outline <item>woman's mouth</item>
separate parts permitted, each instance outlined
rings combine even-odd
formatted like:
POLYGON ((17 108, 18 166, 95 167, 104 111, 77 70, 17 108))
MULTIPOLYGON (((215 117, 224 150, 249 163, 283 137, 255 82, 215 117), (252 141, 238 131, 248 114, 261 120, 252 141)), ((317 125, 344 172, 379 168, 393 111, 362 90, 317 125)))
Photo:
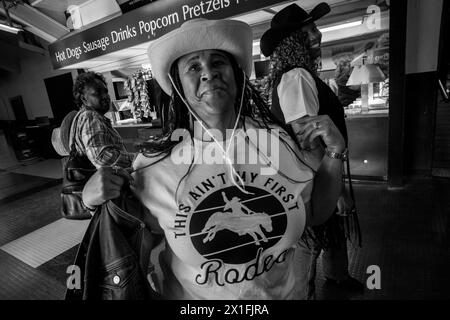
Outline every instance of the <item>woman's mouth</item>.
POLYGON ((203 94, 208 94, 213 93, 219 91, 224 91, 225 89, 223 87, 219 86, 212 86, 214 87, 210 87, 202 91, 201 96, 205 95, 203 94))

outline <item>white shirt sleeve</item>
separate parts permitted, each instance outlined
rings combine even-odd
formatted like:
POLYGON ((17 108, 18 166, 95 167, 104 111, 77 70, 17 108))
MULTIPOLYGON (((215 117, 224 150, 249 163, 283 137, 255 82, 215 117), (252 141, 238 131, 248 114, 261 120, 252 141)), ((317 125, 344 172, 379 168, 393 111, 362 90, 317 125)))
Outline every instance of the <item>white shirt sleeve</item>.
POLYGON ((314 79, 309 72, 302 68, 296 68, 284 73, 277 88, 280 106, 287 124, 302 117, 307 115, 312 116, 318 114, 319 107, 318 92, 314 79))

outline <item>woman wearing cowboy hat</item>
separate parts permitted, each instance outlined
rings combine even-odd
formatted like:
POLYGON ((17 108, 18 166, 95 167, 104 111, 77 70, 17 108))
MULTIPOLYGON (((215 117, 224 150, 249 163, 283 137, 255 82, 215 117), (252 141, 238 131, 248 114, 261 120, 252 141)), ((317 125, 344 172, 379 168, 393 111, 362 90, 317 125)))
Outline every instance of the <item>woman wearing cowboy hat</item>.
MULTIPOLYGON (((296 245, 304 233, 305 225, 317 225, 327 219, 339 196, 342 162, 339 155, 345 150, 345 141, 328 116, 311 117, 305 121, 304 140, 311 140, 318 136, 322 137, 331 155, 317 162, 313 152, 299 149, 293 138, 279 125, 248 80, 252 66, 252 34, 250 26, 240 21, 195 19, 184 23, 181 27, 154 41, 149 47, 148 52, 154 75, 161 88, 172 97, 168 112, 169 117, 162 136, 158 140, 145 143, 133 166, 132 189, 137 197, 149 210, 165 233, 166 245, 159 259, 164 276, 162 295, 169 299, 295 299, 297 288, 295 282, 294 254, 296 245), (231 211, 228 199, 241 209, 231 211)), ((108 168, 101 168, 88 182, 83 192, 84 203, 93 207, 120 195, 126 173, 118 175, 108 168)))
MULTIPOLYGON (((322 35, 313 22, 330 12, 330 7, 325 3, 319 3, 309 14, 296 4, 289 5, 278 12, 271 21, 271 28, 264 33, 260 42, 262 53, 270 58, 270 63, 271 72, 269 78, 270 88, 268 93, 272 98, 271 112, 281 121, 289 125, 295 133, 302 132, 305 119, 321 114, 327 114, 333 121, 344 138, 347 146, 347 133, 343 108, 333 91, 319 78, 317 70, 320 64, 321 54, 320 48, 322 35)), ((349 276, 346 239, 355 236, 356 242, 360 245, 360 236, 356 213, 352 211, 355 204, 343 185, 342 194, 337 203, 337 215, 332 215, 326 223, 310 230, 315 237, 313 247, 300 245, 299 252, 301 264, 300 282, 304 283, 305 292, 303 296, 307 299, 315 299, 315 279, 316 261, 322 249, 326 249, 322 257, 322 264, 327 282, 352 292, 359 292, 363 289, 363 285, 355 279, 349 276)), ((321 149, 321 143, 319 138, 312 142, 299 139, 300 145, 305 148, 321 149)))

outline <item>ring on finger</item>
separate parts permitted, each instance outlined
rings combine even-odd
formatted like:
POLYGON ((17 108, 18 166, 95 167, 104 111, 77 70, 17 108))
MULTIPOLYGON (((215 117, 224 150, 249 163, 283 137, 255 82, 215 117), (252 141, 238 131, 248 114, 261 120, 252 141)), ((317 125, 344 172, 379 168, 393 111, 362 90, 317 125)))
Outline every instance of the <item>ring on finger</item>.
POLYGON ((112 168, 115 174, 118 175, 118 171, 120 167, 118 166, 113 166, 112 168))

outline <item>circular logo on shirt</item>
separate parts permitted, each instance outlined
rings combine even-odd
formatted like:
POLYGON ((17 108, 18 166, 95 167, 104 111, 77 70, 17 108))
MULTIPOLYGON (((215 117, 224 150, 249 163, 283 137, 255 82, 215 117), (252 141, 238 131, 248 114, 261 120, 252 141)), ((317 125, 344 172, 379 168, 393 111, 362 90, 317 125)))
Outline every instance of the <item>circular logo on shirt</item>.
POLYGON ((224 263, 235 264, 243 264, 255 259, 259 249, 264 250, 275 245, 283 236, 286 232, 287 222, 286 210, 277 198, 267 191, 256 187, 246 186, 246 190, 254 194, 246 194, 242 192, 235 186, 231 186, 212 193, 199 203, 192 216, 189 227, 192 244, 201 255, 207 259, 221 259, 224 263))

